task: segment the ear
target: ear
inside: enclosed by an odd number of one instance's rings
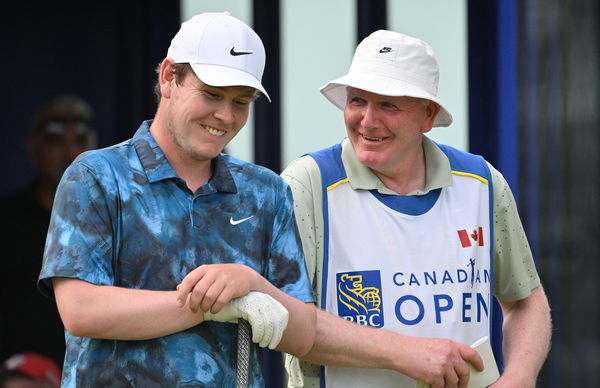
[[[175,77],[172,71],[172,64],[176,63],[170,58],[165,58],[162,62],[160,67],[159,78],[161,96],[165,98],[170,98],[172,89],[175,85]]]
[[[440,105],[432,101],[428,100],[425,108],[425,112],[426,116],[423,123],[421,127],[421,132],[424,133],[428,132],[432,129],[435,119],[440,111]]]

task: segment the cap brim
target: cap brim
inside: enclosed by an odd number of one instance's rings
[[[395,80],[370,74],[348,74],[329,82],[320,89],[320,92],[331,102],[339,108],[343,110],[345,108],[347,96],[346,88],[347,86],[386,96],[404,96],[427,99],[435,102],[440,106],[440,110],[433,124],[434,127],[446,127],[452,124],[453,119],[451,115],[443,106],[435,96],[424,91],[420,88],[400,80]]]
[[[213,65],[189,63],[195,73],[201,81],[209,85],[217,87],[234,86],[246,86],[254,88],[260,91],[268,100],[270,102],[271,100],[267,92],[258,80],[250,74],[241,70],[235,68]]]

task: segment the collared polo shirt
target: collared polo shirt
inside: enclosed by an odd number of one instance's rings
[[[239,263],[251,267],[284,292],[305,302],[314,302],[294,219],[291,193],[286,183],[270,170],[222,154],[212,161],[212,178],[193,193],[176,173],[149,131],[150,121],[143,123],[132,139],[111,147],[82,154],[66,171],[58,189],[49,230],[39,288],[50,296],[52,292],[52,277],[78,278],[92,284],[151,290],[172,290],[192,270],[203,264],[222,263]],[[66,332],[67,349],[62,386],[211,387],[235,386],[236,324],[205,322],[187,330],[157,339],[137,341],[117,341],[76,337]],[[252,387],[263,386],[258,346],[252,346],[250,382]]]

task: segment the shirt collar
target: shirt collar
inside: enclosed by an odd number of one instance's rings
[[[141,125],[132,138],[132,142],[136,150],[149,182],[152,183],[168,179],[180,179],[158,144],[152,136],[149,129],[153,120],[146,120]],[[236,186],[228,165],[222,156],[220,155],[212,160],[212,167],[213,173],[208,183],[213,185],[216,190],[226,192],[237,192]]]
[[[452,181],[451,176],[450,164],[448,158],[434,142],[424,135],[422,143],[424,151],[426,164],[426,183],[424,189],[412,191],[409,195],[423,195],[434,189],[450,186]],[[375,174],[370,169],[359,162],[350,142],[346,137],[342,143],[342,161],[347,173],[351,187],[356,190],[371,190],[375,189],[384,194],[398,194],[385,186]]]

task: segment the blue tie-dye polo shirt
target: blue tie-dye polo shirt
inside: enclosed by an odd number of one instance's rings
[[[40,281],[40,289],[48,295],[52,294],[51,277],[77,278],[94,284],[153,290],[173,290],[186,274],[202,264],[219,263],[240,263],[251,267],[283,291],[305,302],[314,302],[294,219],[291,193],[286,183],[270,170],[222,154],[213,161],[213,177],[193,194],[178,176],[149,132],[150,121],[145,121],[132,139],[114,146],[81,154],[66,171],[58,188],[49,229]],[[205,322],[185,331],[153,340],[129,341],[105,340],[73,336],[66,331],[67,348],[63,376],[63,387],[234,387],[235,379],[237,324]],[[259,347],[252,347],[250,387],[263,387]]]

